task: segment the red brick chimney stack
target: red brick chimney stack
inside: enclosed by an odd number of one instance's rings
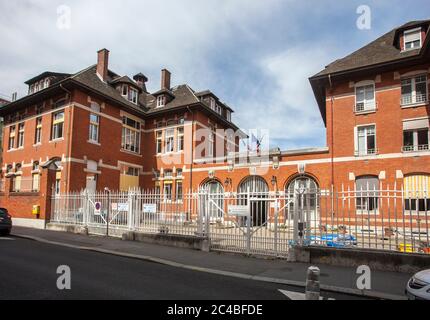
[[[98,51],[97,70],[97,74],[100,76],[103,81],[105,81],[107,80],[108,72],[109,52],[110,51],[106,49],[102,49]]]
[[[170,90],[171,80],[171,74],[167,69],[163,69],[161,72],[161,89],[163,89]]]

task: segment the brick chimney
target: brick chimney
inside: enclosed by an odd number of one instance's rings
[[[145,92],[147,93],[146,84],[146,83],[148,80],[148,78],[144,75],[141,73],[137,73],[133,78],[136,82],[139,87]]]
[[[167,69],[163,69],[161,72],[161,89],[163,89],[170,90],[171,74]]]
[[[100,76],[103,81],[105,81],[107,80],[108,70],[109,54],[109,50],[105,49],[102,49],[98,51],[97,70],[97,74]]]

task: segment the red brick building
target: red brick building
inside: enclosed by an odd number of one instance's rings
[[[429,111],[430,36],[428,36],[430,21],[419,21],[408,23],[389,32],[373,42],[348,56],[332,63],[310,80],[327,132],[327,147],[285,151],[273,150],[256,154],[239,154],[239,139],[246,137],[231,121],[232,109],[210,91],[196,92],[186,85],[171,87],[171,73],[162,69],[160,90],[150,94],[146,88],[147,77],[140,73],[131,78],[114,73],[108,68],[109,52],[105,49],[98,52],[97,64],[74,74],[46,72],[27,81],[30,94],[1,108],[0,115],[5,119],[2,174],[4,180],[0,205],[8,207],[18,223],[42,226],[49,215],[49,197],[54,193],[83,189],[102,190],[126,190],[132,187],[155,189],[173,199],[178,198],[187,190],[208,185],[216,190],[233,191],[253,190],[266,191],[288,191],[299,185],[324,189],[358,188],[364,185],[376,187],[383,186],[410,189],[430,190]],[[416,206],[427,205],[424,194]],[[367,207],[371,206],[364,199],[360,206]],[[40,211],[32,211],[34,205],[40,205]]]

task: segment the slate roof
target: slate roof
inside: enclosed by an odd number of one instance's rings
[[[316,74],[309,79],[322,116],[325,124],[326,123],[325,100],[325,89],[332,78],[337,76],[345,78],[349,77],[353,72],[370,72],[373,68],[386,67],[391,65],[404,64],[408,62],[415,63],[418,61],[422,61],[429,52],[430,42],[429,30],[430,20],[422,20],[418,21],[412,21],[405,24],[392,30],[365,46],[345,57],[337,60],[328,65],[325,69]],[[422,48],[413,50],[401,51],[398,39],[405,29],[410,29],[421,26],[427,29],[427,35]]]
[[[325,69],[313,76],[316,77],[364,67],[393,61],[419,55],[421,50],[421,49],[405,51],[401,51],[399,47],[395,45],[400,31],[407,28],[411,28],[415,26],[426,25],[430,25],[430,20],[424,20],[420,21],[412,21],[390,31],[374,41],[345,57],[337,60],[328,65]]]
[[[70,75],[53,85],[38,92],[24,97],[6,106],[14,109],[14,106],[25,104],[28,99],[35,99],[38,94],[46,94],[57,86],[71,82],[81,86],[89,90],[94,91],[110,99],[143,115],[150,115],[172,110],[176,108],[182,108],[200,103],[200,105],[215,116],[221,118],[222,121],[229,123],[232,127],[237,128],[233,123],[220,116],[212,110],[196,96],[194,90],[185,84],[179,85],[167,91],[173,98],[163,107],[156,107],[156,95],[161,93],[161,91],[152,94],[141,91],[139,95],[139,99],[138,104],[134,104],[123,97],[119,91],[115,89],[114,84],[124,82],[135,86],[139,88],[135,81],[131,80],[128,76],[119,76],[110,70],[108,72],[108,78],[105,83],[96,73],[97,65],[93,65],[74,74]],[[7,112],[2,106],[0,111]]]

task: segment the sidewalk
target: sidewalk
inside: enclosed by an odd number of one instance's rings
[[[263,259],[225,253],[207,252],[135,242],[123,241],[119,239],[94,236],[88,236],[45,230],[41,230],[18,227],[14,227],[11,235],[58,245],[63,245],[80,249],[120,255],[132,258],[149,260],[158,263],[200,271],[214,273],[260,281],[264,281],[301,286],[305,287],[306,272],[310,265],[301,263],[290,263],[284,260],[274,259]],[[327,265],[319,265],[321,272],[321,290],[355,294],[388,299],[397,299],[404,298],[405,285],[412,275],[401,273],[373,271],[372,276],[372,291],[362,292],[356,289],[356,280],[358,276],[354,268],[338,267]]]

